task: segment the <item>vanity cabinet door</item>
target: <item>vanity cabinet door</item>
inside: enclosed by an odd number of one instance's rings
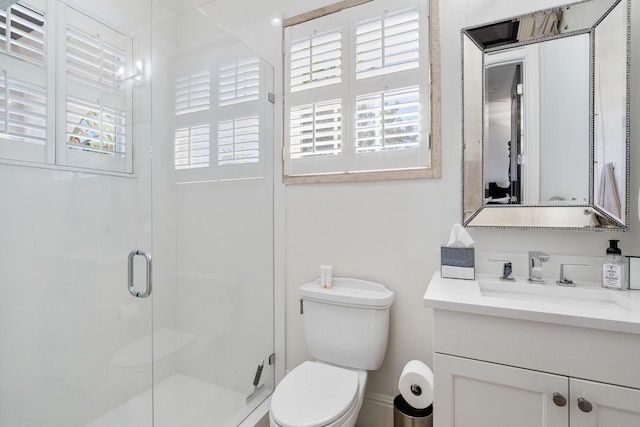
[[[571,379],[570,384],[571,401],[570,406],[570,413],[571,427],[640,427],[640,390],[581,380]]]
[[[434,425],[440,427],[568,427],[569,378],[560,376],[436,353],[434,357]]]

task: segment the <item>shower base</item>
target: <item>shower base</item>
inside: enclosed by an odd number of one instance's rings
[[[259,404],[271,392],[265,388],[247,404],[245,394],[214,385],[182,374],[175,374],[164,381],[155,386],[153,391],[154,405],[153,427],[187,427],[236,426],[250,413],[254,406]],[[149,426],[151,421],[150,406],[152,389],[149,389],[108,413],[86,425],[86,427],[111,427],[115,426],[128,427]]]

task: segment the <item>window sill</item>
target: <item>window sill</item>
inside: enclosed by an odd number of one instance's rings
[[[0,165],[8,165],[12,166],[36,168],[57,171],[75,173],[82,173],[96,175],[103,175],[120,177],[125,178],[139,178],[138,174],[134,172],[132,173],[111,171],[70,166],[33,162],[18,160],[13,160],[0,158]]]
[[[440,178],[440,167],[431,167],[429,168],[424,168],[372,171],[350,172],[304,175],[287,175],[283,176],[283,184],[300,184],[323,183],[378,181],[387,180],[415,179],[426,178]]]

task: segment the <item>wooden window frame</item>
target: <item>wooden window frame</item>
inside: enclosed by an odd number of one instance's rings
[[[285,168],[285,150],[284,131],[282,145],[282,179],[284,184],[295,184],[370,181],[427,178],[439,178],[441,174],[441,82],[440,49],[439,0],[429,0],[429,47],[429,61],[428,70],[429,80],[430,117],[428,118],[430,127],[428,136],[430,148],[430,167],[407,169],[394,169],[386,170],[345,172],[301,175],[286,175]],[[286,28],[369,2],[375,0],[344,0],[308,12],[284,19],[282,32],[283,48]],[[285,121],[285,102],[282,103],[283,132],[287,125]],[[283,73],[282,87],[286,88],[285,73]],[[286,66],[283,54],[283,71]]]

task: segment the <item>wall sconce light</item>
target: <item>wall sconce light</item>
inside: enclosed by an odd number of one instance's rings
[[[123,82],[125,81],[132,80],[136,84],[142,84],[145,71],[145,66],[144,61],[138,59],[135,63],[134,74],[125,77],[125,71],[124,67],[119,67],[118,72],[119,80]]]

